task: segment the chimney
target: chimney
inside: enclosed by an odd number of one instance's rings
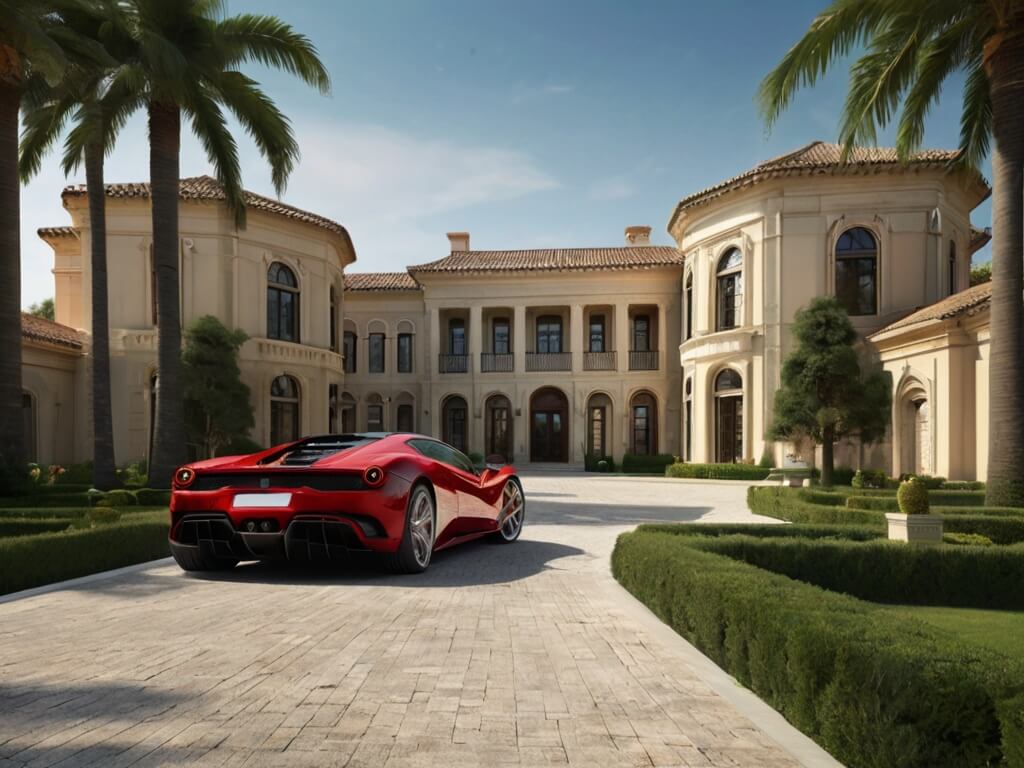
[[[469,251],[469,246],[470,236],[468,232],[451,232],[446,233],[451,245],[451,253]]]
[[[650,238],[651,226],[629,226],[625,228],[625,237],[627,246],[650,246]]]

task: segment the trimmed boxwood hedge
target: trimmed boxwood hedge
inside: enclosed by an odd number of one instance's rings
[[[29,535],[66,530],[73,521],[69,518],[38,518],[34,517],[30,518],[20,517],[22,518],[2,517],[0,521],[0,538]]]
[[[0,594],[3,594],[167,556],[169,552],[167,543],[168,525],[166,514],[129,515],[117,523],[87,529],[5,538],[0,539]]]
[[[621,469],[623,473],[665,474],[665,468],[674,462],[674,456],[670,454],[662,454],[646,455],[626,453],[623,457]]]
[[[764,480],[773,470],[755,465],[725,463],[721,464],[709,463],[702,464],[694,463],[675,462],[668,465],[665,469],[665,476],[674,478],[709,479]]]
[[[85,507],[90,505],[91,501],[89,494],[82,492],[54,493],[44,493],[32,492],[21,495],[0,498],[0,508],[24,508],[47,507]]]
[[[142,506],[169,506],[170,503],[171,491],[167,490],[144,488],[140,488],[134,492],[137,503]]]
[[[621,584],[672,627],[846,765],[921,768],[943,765],[959,766],[1024,765],[1019,759],[1024,750],[1023,669],[1021,663],[981,647],[968,645],[935,628],[910,618],[887,615],[885,609],[694,547],[710,540],[669,534],[644,528],[620,536],[612,556],[612,571]]]
[[[700,548],[746,562],[752,565],[833,591],[846,593],[872,602],[1013,610],[1024,610],[1024,591],[1019,590],[1024,581],[1024,547],[910,547],[886,540],[865,542],[782,537],[760,538],[748,534],[716,537],[694,544]]]

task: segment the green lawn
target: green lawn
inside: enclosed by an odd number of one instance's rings
[[[971,643],[977,644],[1018,659],[1024,659],[1024,612],[921,606],[902,606],[891,609],[895,613],[920,620],[956,635]]]

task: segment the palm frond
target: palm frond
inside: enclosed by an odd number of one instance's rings
[[[969,168],[978,168],[988,154],[992,135],[993,121],[990,85],[980,56],[976,61],[972,62],[965,80],[961,121],[960,164]]]
[[[913,81],[905,99],[897,133],[896,145],[899,155],[905,159],[920,148],[923,140],[925,118],[930,110],[939,100],[943,83],[953,72],[965,66],[973,55],[981,55],[977,33],[977,18],[970,14],[964,14],[959,18],[953,19],[949,25],[932,38],[921,48]]]
[[[72,112],[76,106],[76,99],[68,93],[61,97],[51,99],[42,103],[29,105],[23,110],[24,127],[19,146],[19,175],[23,183],[27,182],[38,173],[42,166],[43,160],[60,136]]]
[[[289,25],[275,17],[255,14],[241,14],[225,19],[217,24],[215,31],[219,45],[224,52],[226,69],[246,61],[254,61],[292,74],[326,94],[330,92],[330,76],[320,59],[316,48],[308,37],[297,32]]]
[[[0,17],[3,21],[0,39],[20,54],[25,61],[24,67],[25,71],[38,70],[51,85],[56,85],[60,80],[67,65],[67,59],[61,47],[47,32],[44,25],[52,17],[45,13],[41,19],[35,13],[46,11],[39,4],[33,3],[26,4],[17,0],[0,0]]]
[[[234,216],[236,225],[240,228],[245,227],[245,204],[244,191],[241,185],[241,171],[237,145],[229,130],[224,114],[216,102],[213,94],[203,87],[198,87],[193,89],[187,104],[183,106],[190,118],[193,130],[203,146],[209,160],[214,167],[215,175],[224,187],[226,204]]]
[[[256,82],[238,72],[225,72],[215,83],[222,101],[232,112],[253,139],[263,156],[271,166],[273,184],[278,195],[283,194],[289,176],[299,158],[299,148],[288,119],[259,87]]]
[[[805,35],[790,49],[776,68],[765,77],[759,87],[758,96],[761,112],[769,127],[788,106],[798,89],[814,85],[834,61],[846,55],[857,45],[869,37],[885,19],[889,9],[887,0],[837,0],[829,8],[814,19]]]

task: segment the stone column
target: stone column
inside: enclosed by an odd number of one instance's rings
[[[513,307],[513,320],[512,345],[514,364],[514,374],[522,374],[526,368],[526,349],[527,345],[526,332],[526,307],[521,305],[517,305]]]
[[[578,373],[582,371],[583,361],[584,339],[584,334],[583,307],[579,304],[573,304],[570,308],[570,343],[569,347],[571,354],[571,368],[573,373]]]
[[[427,361],[427,379],[432,380],[436,379],[438,372],[438,368],[441,345],[441,335],[442,331],[440,324],[439,307],[433,306],[429,308],[427,320],[427,332],[429,340],[429,358]]]
[[[467,370],[476,376],[480,375],[481,369],[482,335],[482,308],[479,306],[470,306],[468,347],[467,351],[471,360]]]
[[[629,358],[630,342],[629,333],[630,329],[629,316],[629,305],[625,303],[616,303],[614,311],[614,332],[617,366],[618,372],[625,372],[629,370]]]

